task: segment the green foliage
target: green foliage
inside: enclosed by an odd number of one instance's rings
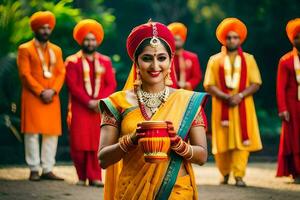
[[[22,10],[21,4],[22,5],[19,1],[14,2],[14,1],[7,0],[3,2],[5,3],[0,5],[0,39],[1,43],[0,56],[6,55],[10,52],[15,52],[15,50],[19,42],[24,38],[28,39],[31,35],[31,31],[27,30],[28,28],[28,21],[29,17],[25,16],[25,12],[26,11]]]
[[[115,18],[108,9],[101,4],[104,2],[97,0],[84,2],[92,3],[93,12],[75,7],[74,0],[46,1],[48,0],[21,0],[17,1],[9,0],[0,1],[0,39],[1,43],[0,54],[0,97],[1,101],[0,108],[0,128],[2,131],[5,126],[10,133],[15,133],[14,128],[11,127],[19,127],[20,120],[20,106],[21,86],[16,65],[16,54],[18,46],[22,43],[32,39],[33,34],[30,28],[29,18],[34,12],[46,10],[53,12],[56,17],[56,25],[51,36],[51,41],[59,45],[62,49],[65,57],[78,51],[79,47],[73,38],[73,29],[77,22],[85,18],[92,18],[101,22],[109,34],[113,32],[115,26],[114,22]],[[65,119],[68,96],[65,87],[61,93],[62,111],[63,119]],[[120,59],[116,60],[120,63]]]

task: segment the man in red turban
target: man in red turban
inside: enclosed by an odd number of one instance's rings
[[[64,81],[65,69],[63,62],[61,49],[56,45],[48,41],[53,29],[55,25],[55,16],[48,11],[34,13],[31,17],[29,22],[34,33],[34,39],[19,46],[17,62],[20,76],[22,83],[22,97],[21,120],[21,131],[25,134],[24,138],[25,148],[25,155],[26,161],[30,168],[30,180],[36,181],[40,180],[39,172],[40,162],[43,170],[41,178],[53,180],[63,180],[53,174],[52,170],[55,163],[55,159],[58,137],[61,133],[61,116],[59,94]],[[41,159],[39,149],[39,135],[43,135],[42,142]]]
[[[300,63],[299,59],[300,51],[300,17],[289,21],[286,27],[286,31],[289,39],[293,46],[293,50],[285,54],[280,60],[278,65],[277,82],[277,99],[279,115],[282,121],[282,127],[281,134],[278,157],[278,161],[277,176],[279,177],[292,175],[295,183],[300,183]]]
[[[245,173],[249,155],[249,152],[260,150],[262,147],[257,119],[255,109],[253,98],[253,94],[257,91],[262,83],[260,73],[254,57],[250,54],[243,52],[241,46],[247,35],[247,29],[244,23],[236,18],[226,18],[221,22],[217,28],[216,33],[217,38],[223,46],[221,52],[210,57],[208,63],[204,81],[204,88],[213,96],[212,105],[212,151],[215,156],[216,164],[223,177],[222,183],[227,184],[231,171],[236,181],[236,186],[247,186],[243,180]]]
[[[99,144],[100,132],[100,114],[98,110],[98,100],[107,97],[116,90],[116,81],[112,63],[109,57],[99,53],[96,50],[98,46],[102,43],[104,36],[104,32],[101,24],[94,20],[90,19],[86,19],[79,22],[75,27],[73,31],[73,37],[81,47],[81,50],[75,54],[70,56],[66,60],[66,67],[67,71],[66,76],[66,82],[70,93],[69,112],[70,134],[71,154],[79,179],[78,185],[85,185],[88,179],[90,186],[103,186],[100,167],[97,156],[97,152]]]
[[[175,40],[176,50],[174,58],[174,62],[176,73],[178,80],[178,87],[190,90],[192,90],[196,89],[202,78],[202,74],[197,54],[191,52],[184,49],[184,45],[186,40],[187,33],[187,29],[185,25],[181,23],[177,22],[175,22],[168,25],[169,30],[171,31],[173,35]]]

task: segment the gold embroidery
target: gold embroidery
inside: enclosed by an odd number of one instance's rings
[[[108,125],[113,126],[118,128],[119,126],[118,121],[110,114],[105,111],[104,111],[101,116],[102,120],[101,122],[101,126],[103,126]]]

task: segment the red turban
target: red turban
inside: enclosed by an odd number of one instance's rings
[[[294,39],[296,35],[300,32],[300,18],[296,18],[294,19],[289,21],[286,27],[286,29],[287,35],[289,39],[292,42],[290,43],[294,43]]]
[[[54,27],[56,22],[55,17],[53,13],[49,11],[40,11],[35,13],[30,17],[30,22],[31,28],[34,32],[35,31],[42,26],[48,23],[52,30]]]
[[[170,24],[169,23],[168,27],[171,32],[174,36],[179,35],[184,42],[186,40],[187,32],[187,28],[184,24],[177,22],[175,22]]]
[[[86,19],[81,21],[74,27],[73,34],[74,39],[76,40],[79,45],[81,45],[84,39],[88,33],[92,33],[96,38],[98,45],[103,41],[104,35],[104,31],[102,25],[96,21],[92,19]]]
[[[225,45],[226,43],[226,39],[228,32],[233,31],[237,33],[239,35],[241,43],[243,43],[246,38],[247,34],[247,29],[244,23],[238,19],[236,18],[226,18],[219,24],[217,28],[216,33],[217,38],[222,45]]]
[[[170,48],[170,49],[173,55],[175,51],[175,46],[174,37],[168,28],[164,24],[157,22],[149,22],[144,24],[143,24],[136,27],[132,30],[127,39],[127,51],[131,59],[134,60],[134,54],[139,45],[146,39],[151,38],[154,36],[165,41]],[[155,29],[156,26],[156,31]]]

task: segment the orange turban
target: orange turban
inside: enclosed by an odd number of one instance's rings
[[[292,42],[290,43],[294,43],[294,39],[296,35],[300,32],[300,18],[296,18],[294,19],[289,21],[286,27],[286,29],[287,35],[289,39]]]
[[[30,22],[31,28],[34,32],[35,31],[40,27],[48,23],[52,30],[54,27],[56,22],[55,17],[53,13],[49,11],[40,11],[35,13],[30,17]]]
[[[225,45],[226,43],[226,39],[228,32],[233,31],[237,33],[239,35],[241,43],[243,43],[246,38],[247,34],[247,29],[244,23],[238,19],[236,18],[225,18],[218,26],[216,32],[216,36],[219,41],[222,45]]]
[[[168,27],[171,32],[174,36],[179,35],[184,42],[186,40],[187,32],[187,28],[184,24],[177,22],[175,22],[170,24],[169,23]]]
[[[96,21],[92,19],[86,19],[81,21],[74,27],[73,34],[74,39],[76,40],[79,45],[81,45],[84,39],[88,33],[92,33],[96,38],[98,45],[103,41],[104,35],[104,31],[102,25]]]

